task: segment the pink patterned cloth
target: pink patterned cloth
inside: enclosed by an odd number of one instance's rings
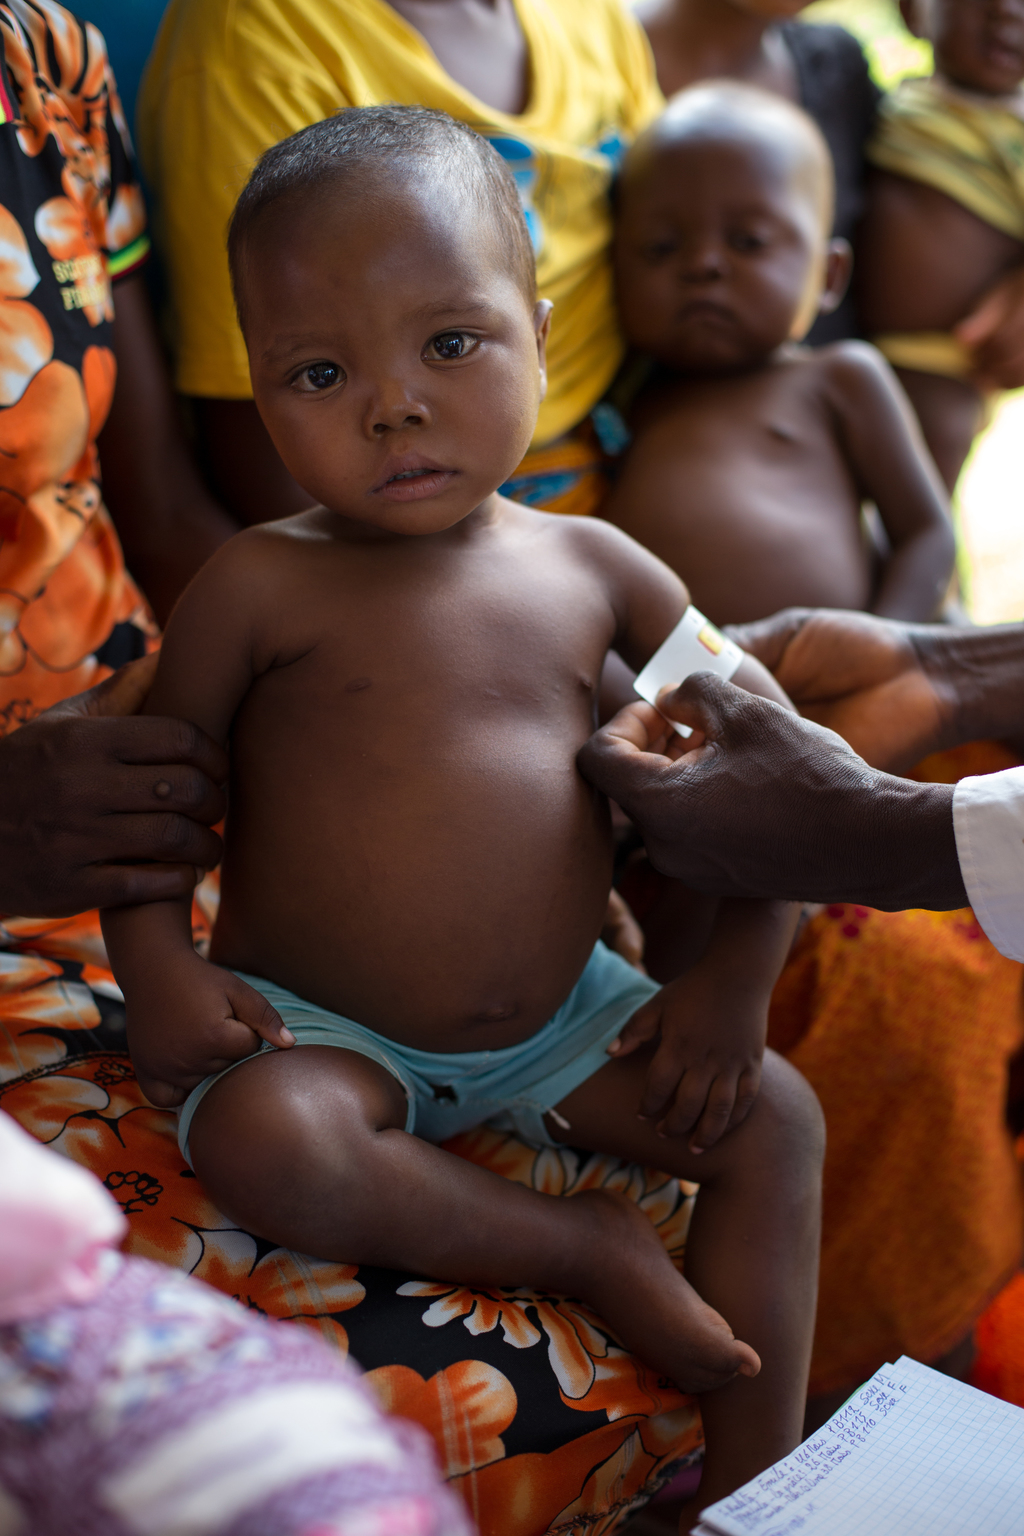
[[[86,1302],[101,1287],[100,1261],[103,1254],[122,1240],[128,1225],[119,1207],[95,1177],[66,1159],[45,1151],[7,1115],[0,1112],[0,1324],[31,1319],[67,1302]]]
[[[0,1528],[6,1536],[473,1536],[465,1507],[441,1482],[430,1437],[418,1426],[385,1416],[356,1371],[307,1329],[265,1318],[176,1271],[114,1251],[124,1219],[93,1177],[37,1145],[0,1114]]]

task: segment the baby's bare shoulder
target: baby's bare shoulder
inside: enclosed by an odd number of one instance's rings
[[[600,516],[583,516],[541,513],[555,548],[566,562],[590,568],[597,579],[604,581],[621,573],[623,568],[645,563],[653,558],[630,536]]]
[[[877,348],[867,342],[858,340],[845,340],[815,349],[802,349],[809,364],[817,371],[822,387],[856,404],[867,398],[876,398],[881,394],[891,394],[894,376],[889,365]]]
[[[305,567],[309,567],[323,547],[337,543],[331,534],[324,509],[311,509],[285,519],[254,525],[240,531],[219,548],[203,568],[196,579],[206,590],[245,583],[245,590],[264,592],[267,584],[278,585],[291,579]]]

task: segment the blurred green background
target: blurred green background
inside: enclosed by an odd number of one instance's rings
[[[932,70],[930,46],[914,38],[905,28],[894,0],[818,0],[802,13],[804,20],[837,23],[844,26],[859,38],[870,60],[873,72],[879,84],[888,88],[907,75],[928,73]]]

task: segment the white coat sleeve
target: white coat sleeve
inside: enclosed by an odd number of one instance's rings
[[[955,789],[953,803],[954,830],[960,866],[968,897],[977,920],[995,947],[1008,958],[1024,962],[1024,766],[989,775],[963,778]]]

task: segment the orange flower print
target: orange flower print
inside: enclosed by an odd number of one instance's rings
[[[398,1295],[432,1299],[422,1319],[427,1327],[440,1327],[459,1318],[473,1335],[489,1332],[500,1326],[505,1343],[519,1349],[531,1347],[547,1336],[549,1362],[563,1394],[570,1400],[582,1399],[589,1393],[597,1378],[597,1364],[614,1348],[595,1314],[571,1299],[540,1297],[528,1290],[495,1290],[481,1291],[429,1281],[409,1281],[398,1288]],[[540,1328],[534,1325],[528,1313],[535,1314]]]
[[[23,298],[28,296],[38,284],[39,276],[31,257],[21,226],[8,209],[0,205],[0,294],[8,298],[14,297]]]
[[[65,309],[83,310],[91,325],[114,319],[109,280],[90,213],[84,204],[67,197],[55,197],[43,203],[35,214],[35,230],[53,260],[55,275],[60,285]]]
[[[20,400],[30,382],[52,357],[53,339],[49,325],[39,309],[23,300],[36,288],[40,280],[21,227],[9,211],[0,204],[0,406],[10,406]]]
[[[111,251],[123,251],[144,232],[146,225],[146,210],[141,188],[133,184],[119,186],[110,207],[106,222],[106,244]]]
[[[420,1423],[431,1435],[443,1456],[445,1477],[454,1477],[466,1474],[506,1457],[501,1434],[513,1423],[518,1405],[514,1387],[500,1371],[480,1360],[459,1361],[425,1380],[414,1369],[399,1365],[381,1367],[367,1373],[366,1381],[376,1392],[386,1410]]]
[[[82,359],[82,376],[89,412],[89,440],[95,440],[105,424],[112,402],[116,380],[117,366],[114,354],[110,348],[92,345],[86,348]]]

